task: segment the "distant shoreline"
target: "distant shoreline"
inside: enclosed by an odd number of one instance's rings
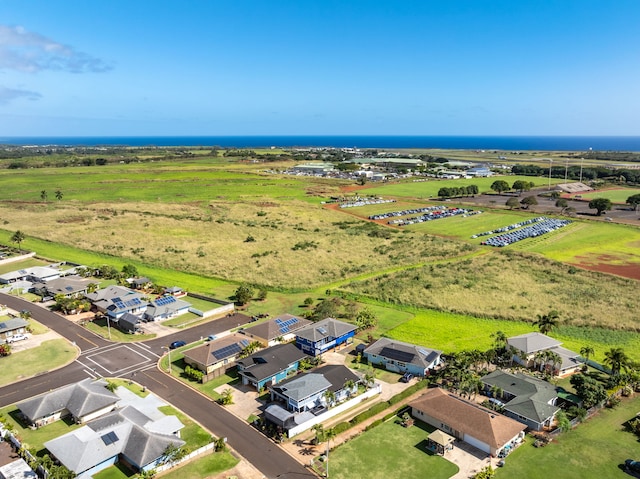
[[[360,136],[356,135],[342,136],[328,136],[134,136],[38,137],[0,137],[0,145],[11,146],[73,146],[112,147],[116,146],[131,147],[210,147],[233,148],[261,148],[282,147],[286,148],[333,147],[339,148],[424,149],[490,150],[509,151],[640,151],[640,136]]]

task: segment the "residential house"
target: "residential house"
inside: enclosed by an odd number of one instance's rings
[[[243,329],[241,333],[259,342],[265,347],[271,346],[283,342],[288,342],[294,339],[296,331],[306,327],[313,323],[309,320],[288,314],[284,314],[274,319]]]
[[[181,288],[176,286],[172,286],[174,287],[165,288],[163,293],[171,295],[177,298],[187,296],[188,293]]]
[[[42,282],[58,278],[61,276],[61,272],[57,267],[43,266],[36,266],[10,272],[0,275],[0,284],[6,284],[21,281],[26,281],[31,283]]]
[[[365,349],[363,354],[370,364],[380,365],[391,371],[401,373],[410,373],[416,376],[424,376],[428,375],[430,370],[438,366],[441,362],[441,353],[443,352],[407,343],[386,338],[381,338],[370,346]]]
[[[185,426],[174,416],[153,417],[158,414],[142,411],[133,406],[126,406],[94,420],[82,427],[57,438],[44,443],[48,451],[61,463],[76,474],[77,478],[88,479],[101,470],[121,461],[139,471],[149,471],[162,463],[168,446],[182,447],[185,443],[179,436],[179,431]]]
[[[0,446],[0,461],[2,460],[4,455],[10,462],[6,463],[0,462],[0,478],[5,479],[37,479],[38,477],[36,473],[31,468],[24,459],[20,458],[14,460],[9,457],[15,457],[15,454],[3,454],[2,448]],[[7,442],[6,449],[11,450]]]
[[[299,362],[304,359],[309,357],[299,349],[293,343],[283,343],[259,351],[236,361],[238,372],[242,379],[244,385],[250,384],[258,390],[260,390],[267,386],[276,384],[284,379],[289,375],[298,370]]]
[[[466,170],[465,173],[467,175],[477,177],[488,177],[493,175],[493,173],[488,167],[484,166],[476,166],[478,167],[473,167]]]
[[[98,290],[92,293],[88,293],[84,296],[90,300],[96,309],[114,320],[118,320],[122,316],[127,313],[140,316],[146,311],[147,305],[147,301],[138,293],[128,288],[121,286],[113,285],[106,288]]]
[[[70,415],[76,423],[84,423],[112,411],[120,398],[106,388],[107,382],[103,380],[95,381],[88,378],[82,381],[65,386],[34,397],[17,404],[19,410],[27,423],[35,427],[40,427]]]
[[[5,341],[12,336],[16,334],[22,334],[26,333],[27,329],[28,323],[25,319],[18,317],[14,317],[12,318],[0,319],[0,339]]]
[[[137,290],[143,290],[149,287],[153,284],[151,280],[149,278],[145,277],[139,277],[137,278],[132,278],[127,280],[127,281],[131,286],[133,288]]]
[[[65,277],[58,278],[42,282],[34,283],[32,288],[35,293],[44,297],[54,297],[58,295],[62,295],[68,298],[82,297],[86,294],[89,286],[92,282],[90,280],[76,276],[67,276]]]
[[[562,343],[550,337],[538,332],[534,332],[508,338],[507,341],[508,346],[516,349],[512,360],[528,368],[545,367],[561,377],[567,376],[580,370],[583,364],[580,359],[580,355],[561,346]],[[555,353],[559,356],[560,362],[555,364],[551,361],[544,358],[544,354],[546,351]]]
[[[556,413],[561,409],[556,404],[558,397],[555,386],[545,381],[528,376],[521,373],[512,374],[501,370],[495,370],[482,378],[485,391],[488,395],[494,395],[490,391],[500,391],[500,395],[494,399],[501,403],[506,415],[526,425],[530,429],[538,431],[552,424]]]
[[[170,295],[164,295],[149,302],[144,313],[145,320],[150,321],[159,321],[172,318],[187,313],[192,304]]]
[[[467,401],[440,388],[430,389],[417,399],[409,404],[412,409],[412,416],[443,431],[457,439],[461,440],[487,454],[497,456],[501,451],[510,449],[522,440],[526,426],[519,422],[471,402]]]
[[[252,342],[247,338],[239,334],[232,334],[206,343],[194,348],[188,350],[184,352],[184,359],[185,363],[201,371],[210,378],[221,376],[228,370],[235,366],[239,354]]]
[[[318,356],[330,349],[335,349],[340,346],[352,343],[357,327],[351,324],[340,321],[333,318],[326,318],[296,332],[296,346],[302,350],[303,352],[312,356]]]
[[[289,411],[300,412],[329,407],[330,403],[339,402],[346,399],[357,391],[357,385],[360,381],[360,377],[343,365],[326,365],[290,378],[269,387],[272,400],[283,401]]]

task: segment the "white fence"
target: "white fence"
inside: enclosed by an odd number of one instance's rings
[[[36,255],[35,251],[30,253],[21,255],[7,258],[0,260],[0,265],[8,264],[14,262],[21,261],[35,256]]]
[[[156,472],[160,473],[176,466],[182,462],[186,461],[191,459],[215,448],[215,443],[210,443],[190,453],[179,460],[167,464],[163,464],[158,466],[154,468]]]
[[[332,408],[320,415],[316,416],[312,419],[293,428],[289,429],[288,433],[288,437],[292,437],[311,428],[316,425],[335,416],[368,399],[371,397],[381,393],[382,389],[380,384],[376,383],[373,388],[366,391],[362,394],[356,397],[338,405]]]
[[[226,313],[233,313],[235,306],[232,302],[228,304],[206,311],[202,311],[192,307],[188,311],[193,313],[204,318],[207,318],[216,315],[222,315]]]

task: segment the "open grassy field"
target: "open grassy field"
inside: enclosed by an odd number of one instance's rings
[[[591,192],[583,193],[581,195],[583,199],[590,200],[596,198],[606,198],[610,199],[614,203],[621,204],[625,204],[627,199],[631,196],[635,195],[640,194],[640,188],[609,188]]]
[[[12,383],[38,374],[42,374],[65,365],[74,360],[78,353],[76,348],[70,345],[69,342],[63,339],[56,339],[43,342],[39,347],[14,353],[7,357],[0,358],[0,386]]]
[[[545,314],[551,310],[557,310],[566,324],[638,331],[640,327],[636,313],[640,307],[640,298],[637,294],[637,281],[576,269],[538,256],[503,250],[492,249],[483,254],[471,256],[461,261],[450,261],[384,275],[343,285],[343,290],[371,297],[394,304],[412,305],[419,308],[427,308],[479,317],[497,318],[521,321],[534,321],[538,314]]]
[[[427,425],[417,422],[414,427],[405,428],[391,420],[380,425],[331,451],[329,457],[330,477],[341,479],[363,478],[376,479],[385,479],[391,477],[400,477],[409,478],[428,477],[434,479],[446,479],[457,473],[458,467],[439,456],[427,452],[426,447],[427,437],[434,429]]]
[[[454,180],[445,180],[433,179],[428,181],[420,182],[406,181],[373,186],[360,190],[362,194],[380,195],[384,197],[399,197],[421,199],[438,198],[438,191],[444,187],[458,187],[472,185],[477,185],[480,192],[491,192],[491,184],[497,180],[503,180],[511,185],[518,180],[522,180],[533,182],[535,187],[548,185],[548,178],[508,175],[510,176],[499,176],[483,178],[460,179]],[[550,180],[552,185],[564,182],[564,180],[553,178]]]
[[[624,430],[623,424],[634,416],[640,409],[640,397],[628,400],[624,400],[616,409],[603,409],[597,415],[575,429],[559,436],[557,440],[543,448],[534,448],[530,439],[507,457],[505,467],[497,471],[496,478],[544,479],[554,477],[573,479],[630,478],[619,466],[627,459],[638,457],[638,437]]]

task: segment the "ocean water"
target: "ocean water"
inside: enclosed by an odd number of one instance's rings
[[[418,148],[522,151],[526,150],[559,151],[640,151],[640,136],[137,136],[116,136],[110,137],[88,136],[86,137],[0,137],[0,144],[9,145],[53,145],[78,146],[188,146],[254,148],[283,147],[343,147],[400,149],[411,148]]]

